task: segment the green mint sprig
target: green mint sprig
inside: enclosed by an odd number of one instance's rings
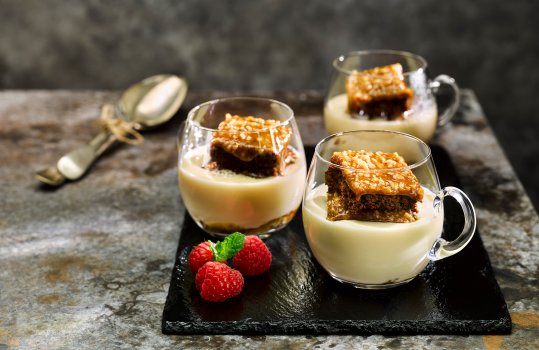
[[[231,258],[243,248],[245,240],[245,236],[239,232],[235,232],[227,236],[223,241],[215,243],[208,241],[210,249],[212,253],[212,259],[215,261],[225,261]]]

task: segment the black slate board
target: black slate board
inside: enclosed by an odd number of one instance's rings
[[[272,235],[266,242],[274,256],[269,274],[246,279],[244,290],[240,296],[223,303],[212,303],[202,300],[195,288],[193,278],[187,263],[187,257],[191,247],[209,238],[186,212],[168,295],[163,313],[162,330],[165,334],[375,334],[401,335],[424,334],[507,334],[511,332],[511,320],[504,300],[496,281],[487,255],[478,232],[466,248],[455,256],[431,264],[415,279],[406,285],[387,290],[360,290],[333,280],[316,261],[308,248],[299,211],[288,227]],[[459,185],[455,170],[446,151],[439,147],[433,147],[433,155],[442,186]],[[451,200],[446,200],[444,204],[446,223],[444,227],[444,238],[451,239],[459,233],[463,223],[462,214],[457,204]],[[313,147],[306,147],[307,159],[312,159]]]

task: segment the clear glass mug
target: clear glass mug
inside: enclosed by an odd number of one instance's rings
[[[178,171],[179,187],[185,207],[198,226],[213,236],[222,237],[236,231],[246,234],[256,234],[263,238],[287,225],[292,219],[300,205],[306,176],[306,164],[304,150],[292,109],[282,102],[265,98],[243,97],[229,97],[205,102],[192,109],[179,133],[178,144],[179,152]],[[212,169],[211,146],[217,131],[221,137],[230,136],[252,137],[254,140],[271,135],[276,131],[275,126],[249,131],[240,135],[241,131],[218,131],[219,124],[224,120],[227,113],[242,116],[252,116],[279,121],[278,127],[290,128],[291,136],[288,148],[294,155],[293,161],[285,167],[283,173],[278,176],[256,177],[235,173],[229,170]],[[272,138],[272,147],[277,142]]]
[[[422,57],[408,52],[387,50],[369,50],[348,53],[339,57],[333,61],[333,71],[324,105],[324,121],[327,132],[331,134],[344,131],[357,130],[387,130],[407,133],[415,136],[428,143],[438,127],[449,122],[454,115],[460,103],[459,89],[454,79],[446,75],[439,75],[431,81],[427,74],[427,61]],[[376,67],[389,65],[398,63],[402,65],[404,79],[408,87],[413,90],[414,96],[409,110],[405,113],[406,117],[404,120],[388,120],[374,116],[369,117],[350,114],[347,107],[347,97],[345,89],[346,80],[354,70],[359,71]],[[445,110],[439,113],[435,96],[443,85],[449,87],[452,92],[451,102]]]
[[[334,134],[324,139],[317,144],[307,178],[307,183],[303,199],[303,221],[306,235],[310,248],[318,262],[336,280],[348,283],[360,288],[373,289],[383,289],[405,284],[418,275],[427,265],[429,261],[435,261],[456,254],[465,247],[474,235],[476,224],[475,212],[471,202],[464,192],[454,187],[441,188],[429,146],[418,138],[402,132],[372,131],[354,131]],[[372,222],[353,220],[327,221],[327,186],[325,182],[325,174],[329,167],[346,168],[337,166],[329,160],[334,152],[345,150],[363,150],[373,152],[379,151],[391,153],[396,152],[404,158],[408,166],[401,170],[411,170],[423,188],[424,194],[422,202],[418,203],[418,221],[403,223]],[[441,237],[444,219],[443,199],[448,196],[454,197],[460,205],[464,213],[465,224],[462,232],[455,241],[448,242]],[[347,170],[365,172],[360,175],[369,175],[385,170],[360,170],[349,167]]]

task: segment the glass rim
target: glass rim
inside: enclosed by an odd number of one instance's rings
[[[339,132],[328,136],[318,142],[315,148],[314,156],[327,165],[333,167],[346,170],[351,170],[355,172],[380,172],[378,173],[389,172],[411,170],[425,164],[430,158],[432,154],[432,150],[424,141],[412,135],[400,132],[385,130],[354,130],[352,131]],[[382,169],[358,169],[353,167],[340,165],[325,159],[320,153],[320,149],[321,145],[337,137],[352,134],[360,134],[363,133],[378,133],[399,135],[418,142],[421,146],[426,147],[427,153],[421,160],[408,165],[405,167]]]
[[[287,126],[295,118],[294,113],[291,107],[284,103],[275,99],[260,97],[249,97],[238,96],[234,97],[226,97],[210,100],[199,104],[190,110],[186,119],[186,123],[196,126],[197,128],[211,132],[218,132],[234,134],[239,133],[256,133],[275,129],[282,126]],[[262,101],[270,103],[274,103],[284,108],[288,112],[289,116],[283,121],[279,121],[279,124],[250,131],[240,130],[235,131],[233,130],[221,130],[200,125],[200,123],[193,120],[196,112],[205,106],[215,104],[226,101],[232,101],[235,100]],[[250,115],[254,117],[259,117],[254,115]]]
[[[333,60],[332,64],[334,68],[342,73],[349,75],[352,74],[353,70],[348,70],[343,68],[339,66],[339,63],[344,61],[347,58],[357,56],[365,56],[374,54],[393,55],[404,57],[412,58],[420,62],[421,66],[414,70],[408,70],[402,73],[404,76],[423,70],[423,71],[427,69],[427,62],[422,56],[406,51],[379,49],[373,50],[368,50],[352,51],[341,55]]]

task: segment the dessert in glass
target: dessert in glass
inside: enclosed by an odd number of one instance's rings
[[[247,234],[256,234],[263,238],[287,225],[295,214],[301,202],[306,175],[306,164],[303,146],[292,109],[284,103],[266,98],[231,97],[205,102],[191,110],[179,136],[179,157],[178,174],[180,191],[185,207],[198,226],[211,235],[221,237],[237,231]]]
[[[350,53],[339,57],[333,61],[333,72],[324,106],[324,123],[329,134],[353,130],[387,130],[408,133],[428,142],[433,136],[438,126],[446,124],[454,115],[460,103],[459,89],[453,78],[443,74],[430,81],[427,74],[427,62],[420,56],[406,52],[386,50],[369,50]],[[442,87],[449,88],[452,96],[449,106],[442,111],[438,110],[435,95],[440,92]]]
[[[387,131],[352,131],[331,135],[317,144],[308,174],[303,203],[303,222],[309,246],[318,262],[334,279],[367,289],[384,289],[407,283],[420,273],[429,263],[455,254],[464,248],[473,236],[476,224],[475,211],[468,197],[456,187],[441,188],[428,145],[416,137],[402,133]],[[461,206],[464,213],[465,224],[462,232],[455,241],[448,242],[441,238],[444,220],[443,199],[448,196],[454,197]]]

